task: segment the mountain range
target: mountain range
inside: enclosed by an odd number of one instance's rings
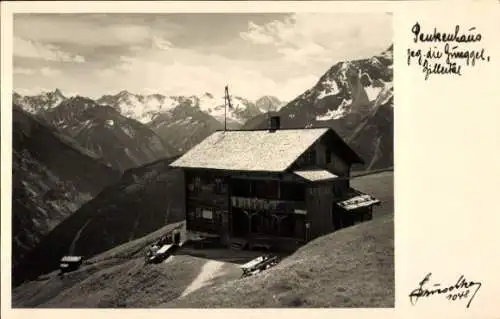
[[[232,107],[225,110],[223,96],[216,96],[207,92],[197,96],[167,96],[160,94],[139,95],[124,90],[114,95],[105,95],[95,100],[79,96],[67,98],[60,89],[31,96],[23,96],[14,92],[13,101],[21,106],[26,111],[65,131],[79,141],[90,150],[101,156],[117,169],[123,170],[162,158],[184,152],[198,143],[214,131],[226,127],[230,129],[239,129],[250,119],[269,111],[277,110],[285,104],[274,96],[263,96],[254,102],[238,96],[231,97]],[[148,130],[152,130],[159,138],[154,137]],[[116,148],[112,151],[108,149],[109,144]],[[123,134],[130,136],[128,140]]]

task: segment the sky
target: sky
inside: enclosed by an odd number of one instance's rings
[[[287,102],[314,85],[322,74],[338,61],[369,57],[389,48],[392,40],[392,26],[391,15],[383,13],[194,13],[90,14],[15,14],[14,19],[13,59],[14,63],[14,90],[23,95],[36,94],[58,88],[67,96],[79,95],[97,98],[105,94],[115,94],[125,89],[136,94],[195,95],[207,92],[223,94],[225,84],[229,85],[231,94],[254,100],[264,95],[273,95]]]

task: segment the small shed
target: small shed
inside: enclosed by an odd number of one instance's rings
[[[81,266],[83,260],[82,256],[65,256],[61,258],[59,267],[61,272],[63,273],[73,271],[77,269]]]

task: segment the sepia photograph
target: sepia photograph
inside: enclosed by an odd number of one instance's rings
[[[108,13],[14,13],[13,18],[12,165],[12,220],[11,291],[12,308],[393,308],[395,304],[394,215],[394,159],[393,16],[390,12],[284,12]]]

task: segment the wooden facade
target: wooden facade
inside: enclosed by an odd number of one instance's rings
[[[272,246],[296,247],[312,239],[353,224],[371,218],[371,208],[367,207],[360,212],[348,212],[335,204],[345,198],[350,188],[349,182],[351,163],[343,159],[331,147],[330,137],[326,135],[311,146],[284,172],[266,172],[200,169],[196,168],[184,168],[186,196],[186,225],[188,232],[215,238],[225,245],[229,245],[233,239],[245,239],[250,244],[268,243]],[[302,169],[324,169],[336,175],[336,179],[311,181],[293,174],[293,172]]]

